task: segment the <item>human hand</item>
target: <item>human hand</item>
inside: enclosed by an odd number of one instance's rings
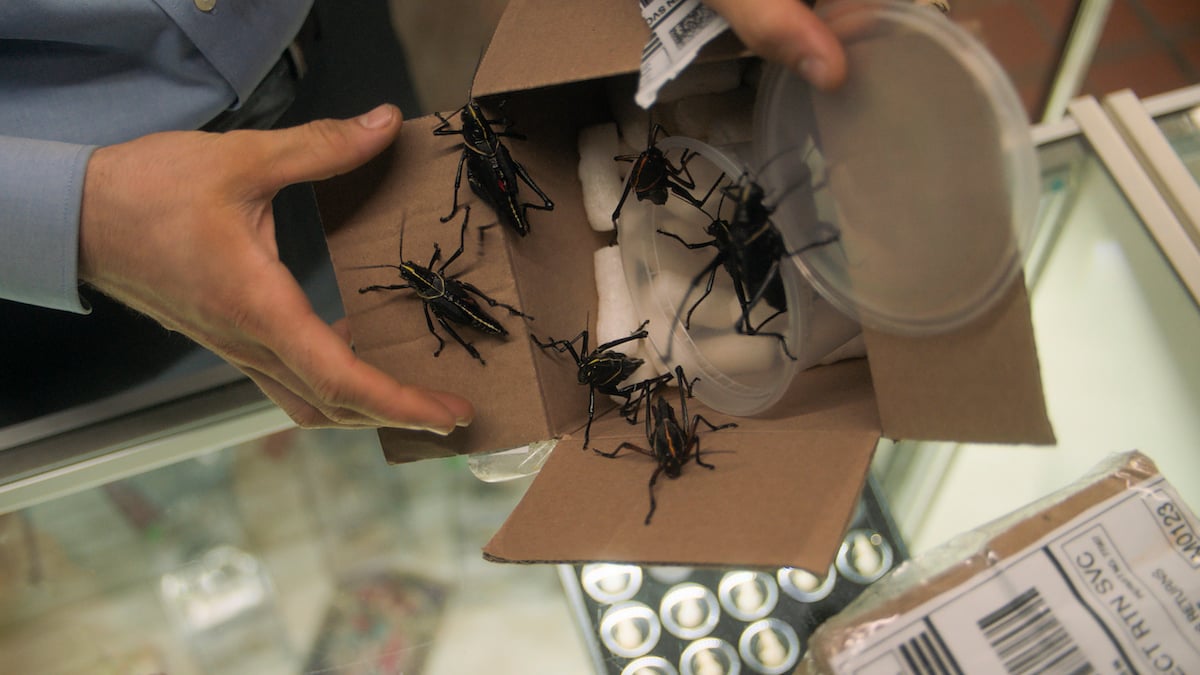
[[[317,316],[294,277],[278,258],[271,201],[278,190],[290,184],[327,178],[353,170],[384,149],[396,137],[401,121],[398,109],[388,104],[352,120],[321,120],[290,129],[223,133],[163,132],[95,150],[88,166],[80,218],[79,277],[104,293],[205,346],[244,372],[300,426],[396,427],[429,430],[443,435],[469,423],[475,411],[470,403],[457,395],[401,384],[354,355],[344,321],[330,326]]]
[[[846,77],[846,60],[844,50],[832,32],[813,11],[799,0],[705,0],[705,4],[725,18],[748,49],[765,59],[792,69],[818,88],[828,90],[839,87]]]

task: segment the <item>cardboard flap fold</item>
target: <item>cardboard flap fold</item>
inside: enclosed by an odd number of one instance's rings
[[[472,89],[476,97],[604,77],[638,70],[641,52],[650,34],[641,18],[637,3],[618,0],[600,0],[584,2],[562,2],[558,0],[510,0],[477,71]]]
[[[1029,299],[1022,278],[1017,278],[991,311],[963,328],[944,335],[908,337],[867,330],[865,336],[884,434],[893,439],[947,440],[963,442],[1052,444],[1056,441],[1046,409],[1030,315]]]
[[[812,397],[772,419],[741,420],[740,428],[700,432],[702,458],[716,467],[710,471],[690,461],[676,480],[661,474],[654,488],[658,506],[650,525],[643,524],[649,507],[648,482],[657,464],[646,456],[627,450],[610,460],[582,447],[582,438],[568,438],[560,442],[516,509],[483,551],[488,560],[512,562],[568,562],[597,560],[634,563],[764,567],[793,566],[819,572],[829,568],[860,494],[878,437],[874,405],[866,363],[857,360],[815,370],[804,388]],[[609,451],[630,438],[629,425],[617,415],[597,420],[592,429],[593,448]],[[700,413],[717,425],[732,419],[697,406],[688,413]],[[813,410],[807,405],[823,401]]]
[[[625,0],[589,0],[585,2],[564,2],[560,0],[510,0],[475,77],[473,93],[477,97],[600,78],[639,71],[641,55],[651,34],[640,13],[638,3]],[[700,61],[733,57],[744,53],[744,46],[729,32],[706,46],[698,57]]]

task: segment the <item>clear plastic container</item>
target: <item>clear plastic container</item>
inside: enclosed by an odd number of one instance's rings
[[[784,68],[767,67],[756,102],[754,125],[755,160],[763,188],[786,196],[777,206],[775,221],[792,251],[838,232],[837,244],[814,247],[793,259],[820,294],[865,325],[898,334],[932,334],[961,327],[989,309],[1017,275],[1036,220],[1038,168],[1025,111],[1001,67],[980,43],[939,13],[907,3],[845,0],[824,6],[820,14],[845,47],[849,71],[845,85],[834,92],[819,92]]]
[[[793,264],[781,264],[777,273],[786,304],[764,298],[754,304],[749,317],[756,334],[737,330],[743,312],[728,271],[717,263],[718,249],[701,245],[714,239],[705,229],[717,218],[730,219],[735,203],[721,193],[723,187],[734,185],[744,176],[753,175],[729,148],[717,148],[694,139],[672,135],[658,142],[658,148],[678,167],[686,151],[690,157],[686,165],[696,187],[689,191],[698,198],[707,196],[702,209],[674,197],[662,206],[626,201],[619,229],[619,240],[629,291],[639,316],[648,319],[649,340],[662,361],[671,369],[680,364],[689,378],[699,377],[693,394],[709,407],[726,414],[744,416],[762,412],[780,400],[798,369],[811,366],[858,333],[858,325],[837,312],[813,290]]]

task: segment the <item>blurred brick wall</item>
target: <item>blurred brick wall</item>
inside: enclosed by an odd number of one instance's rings
[[[1104,31],[1081,93],[1099,96],[1128,87],[1143,98],[1200,82],[1200,0],[1114,0]],[[462,104],[476,64],[505,5],[505,0],[390,0],[394,28],[404,44],[410,68],[424,111],[455,109]],[[1009,74],[1033,121],[1040,119],[1079,0],[951,0],[951,17],[976,35],[997,58]]]

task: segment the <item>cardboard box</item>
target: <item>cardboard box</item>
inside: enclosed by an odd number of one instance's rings
[[[463,330],[488,362],[483,367],[449,339],[438,359],[417,298],[410,292],[359,294],[360,286],[396,282],[395,271],[362,267],[397,262],[401,226],[405,258],[427,262],[437,241],[447,254],[457,246],[460,221],[439,222],[450,209],[459,137],[433,135],[434,116],[406,121],[395,146],[371,165],[318,186],[331,252],[358,354],[401,380],[459,392],[475,402],[478,412],[474,424],[443,439],[390,428],[379,432],[389,462],[506,449],[549,438],[562,439],[523,500],[484,551],[490,560],[520,562],[600,560],[705,565],[828,568],[853,509],[879,437],[1013,443],[1051,443],[1054,437],[1046,414],[1025,288],[1019,279],[988,314],[953,334],[914,339],[867,331],[868,358],[802,372],[780,405],[731,429],[703,436],[704,453],[717,469],[708,472],[689,463],[678,480],[660,480],[656,490],[659,506],[651,526],[644,526],[652,461],[635,453],[609,460],[581,450],[588,391],[575,382],[575,364],[543,354],[528,336],[571,338],[597,313],[591,255],[610,238],[589,229],[581,205],[576,139],[580,127],[608,120],[604,78],[634,77],[648,32],[634,3],[623,0],[564,3],[551,0],[511,0],[479,69],[472,94],[478,98],[504,94],[504,113],[528,139],[507,142],[512,153],[557,205],[553,212],[530,211],[531,234],[523,239],[501,227],[487,229],[481,247],[473,229],[462,257],[449,269],[493,297],[533,315],[533,322],[499,314],[511,335],[502,341]],[[591,432],[593,446],[608,449],[625,440],[644,443],[643,428],[609,415],[596,419]],[[461,197],[472,205],[471,227],[495,222],[495,215],[468,191],[464,182]],[[717,40],[701,58],[734,58],[743,52],[735,40]],[[693,402],[689,407],[718,423],[729,420]]]

